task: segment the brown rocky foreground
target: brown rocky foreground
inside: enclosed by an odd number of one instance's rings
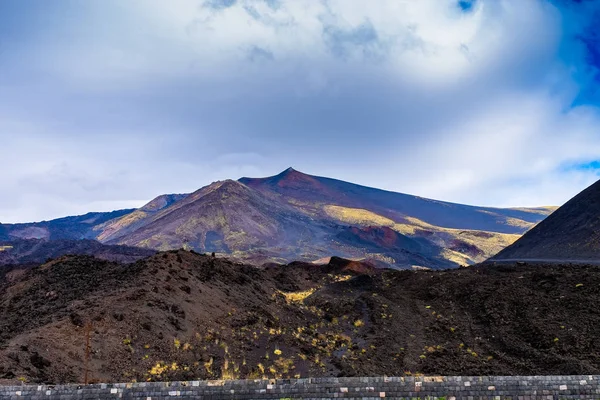
[[[3,383],[50,383],[83,382],[87,323],[91,324],[90,338],[89,377],[94,382],[117,382],[175,380],[360,376],[471,375],[543,375],[598,374],[600,370],[600,343],[596,338],[600,319],[600,268],[596,266],[552,265],[485,265],[449,271],[397,271],[376,269],[369,265],[335,258],[327,265],[297,263],[259,268],[185,251],[170,251],[125,265],[83,256],[63,257],[31,269],[14,268],[0,274],[0,377]]]

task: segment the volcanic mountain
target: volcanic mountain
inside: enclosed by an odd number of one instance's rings
[[[104,243],[143,247],[159,250],[182,248],[226,254],[235,258],[256,263],[272,262],[311,261],[332,256],[356,259],[367,259],[401,268],[422,267],[438,269],[472,264],[484,260],[513,242],[552,211],[551,207],[524,209],[502,209],[470,206],[444,202],[371,188],[333,179],[308,175],[290,168],[275,176],[267,178],[245,178],[215,182],[191,194],[160,196],[140,209],[120,211],[113,214],[95,214],[91,217],[70,217],[66,219],[35,224],[0,225],[0,239],[39,237],[46,238],[96,239]],[[73,221],[72,232],[65,225],[65,221]]]
[[[91,324],[89,374],[93,382],[168,381],[176,380],[342,376],[399,376],[419,373],[441,375],[584,375],[600,373],[600,342],[597,338],[600,269],[592,266],[546,265],[494,265],[439,271],[402,271],[374,268],[369,264],[335,258],[322,265],[298,262],[261,268],[182,250],[160,253],[131,264],[115,263],[86,256],[65,256],[29,269],[0,273],[0,383],[43,383],[81,382],[84,374],[87,324]]]
[[[512,245],[502,251],[492,258],[496,260],[505,259],[525,260],[529,259],[546,260],[600,260],[600,180],[580,193],[527,233]]]

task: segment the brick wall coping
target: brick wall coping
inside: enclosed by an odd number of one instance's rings
[[[119,383],[84,385],[71,384],[65,385],[26,385],[0,386],[0,399],[23,400],[122,399],[160,400],[165,399],[207,399],[211,400],[232,399],[329,399],[339,398],[360,399],[380,399],[384,398],[405,399],[458,400],[513,400],[600,399],[600,375],[574,375],[570,376],[429,376],[407,377],[368,377],[241,380]]]

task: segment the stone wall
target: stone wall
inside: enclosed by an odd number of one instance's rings
[[[0,386],[0,399],[21,400],[42,399],[47,400],[94,399],[140,399],[144,400],[201,398],[213,400],[226,399],[321,399],[329,398],[368,399],[392,398],[399,399],[433,399],[456,400],[460,399],[473,400],[477,399],[496,400],[575,399],[600,399],[600,376],[585,376],[482,377],[390,377],[368,378],[316,378],[281,380],[194,381],[184,382],[170,382],[80,385]]]

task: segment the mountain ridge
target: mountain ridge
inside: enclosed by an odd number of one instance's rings
[[[96,215],[97,223],[84,223],[77,218],[71,237],[65,227],[58,234],[53,231],[55,223],[0,226],[0,239],[21,238],[97,239],[103,243],[142,247],[160,250],[183,248],[226,254],[237,259],[258,263],[273,262],[310,261],[333,256],[355,259],[369,259],[400,268],[422,267],[440,269],[473,264],[493,255],[508,245],[552,211],[547,208],[523,208],[505,209],[462,205],[368,187],[330,178],[309,175],[289,168],[276,175],[263,178],[242,178],[214,182],[188,194],[174,194],[158,196],[139,209]]]

